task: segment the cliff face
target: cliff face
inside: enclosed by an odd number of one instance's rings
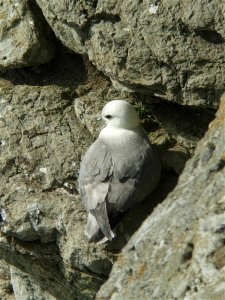
[[[224,196],[225,192],[224,167],[225,140],[224,99],[220,97],[225,87],[224,55],[225,43],[224,7],[221,1],[123,1],[39,1],[6,1],[0,1],[0,151],[0,257],[3,267],[0,273],[1,299],[13,299],[9,281],[7,263],[11,266],[11,279],[16,299],[94,299],[119,299],[223,299],[225,291],[224,284]],[[101,129],[96,117],[106,102],[117,98],[129,100],[135,105],[140,114],[151,141],[158,151],[163,165],[163,172],[159,186],[154,193],[126,215],[117,228],[117,236],[112,242],[102,245],[88,244],[83,233],[87,215],[79,197],[77,182],[80,158]],[[220,103],[220,108],[213,123],[214,114]]]
[[[67,2],[36,0],[47,20],[58,38],[69,48],[73,51],[87,54],[91,61],[113,81],[115,87],[120,86],[130,90],[156,96],[167,100],[188,105],[207,106],[216,107],[218,103],[216,100],[224,88],[224,76],[220,67],[224,60],[224,41],[225,37],[223,7],[222,1],[213,1],[203,0],[198,3],[194,1],[140,1],[126,0],[121,3],[115,0],[109,1],[105,0],[97,1],[76,1],[76,6],[72,0]]]
[[[99,293],[99,299],[149,299],[198,299],[223,299],[225,294],[224,284],[225,264],[224,222],[225,218],[225,180],[224,176],[225,156],[225,124],[224,120],[225,114],[225,94],[221,101],[221,105],[216,118],[210,125],[207,134],[199,143],[193,157],[187,164],[175,189],[160,206],[156,208],[130,240],[114,266],[108,282],[102,287]]]

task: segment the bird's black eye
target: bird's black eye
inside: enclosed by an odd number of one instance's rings
[[[105,118],[110,119],[113,117],[110,115],[106,115]]]

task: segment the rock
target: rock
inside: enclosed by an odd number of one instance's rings
[[[219,98],[225,88],[225,75],[223,71],[225,43],[225,26],[223,20],[223,6],[219,0],[214,1],[206,0],[197,3],[193,0],[185,1],[132,1],[128,0],[121,2],[104,0],[87,2],[87,1],[66,2],[37,0],[38,5],[58,38],[72,51],[87,55],[92,62],[112,80],[115,88],[129,92],[136,92],[185,105],[216,108],[219,102]]]
[[[215,129],[215,141],[209,143],[208,150],[204,152],[199,145],[194,160],[202,152],[204,164],[197,161],[188,164],[177,188],[166,201],[159,205],[174,188],[187,160],[191,157],[198,142],[202,137],[214,115],[221,91],[224,87],[223,59],[224,49],[224,23],[222,19],[222,5],[204,0],[204,8],[192,1],[179,3],[175,1],[145,2],[125,1],[121,4],[114,1],[38,1],[23,1],[17,2],[2,1],[0,19],[3,25],[0,47],[7,47],[10,60],[2,62],[0,58],[0,257],[11,266],[11,274],[16,299],[93,299],[100,287],[108,278],[114,261],[119,258],[111,277],[99,293],[100,297],[107,295],[106,286],[111,292],[124,274],[124,289],[131,284],[130,294],[141,298],[155,284],[154,295],[159,295],[158,299],[178,298],[185,294],[195,299],[204,298],[208,291],[204,284],[209,282],[206,269],[215,274],[215,281],[209,287],[215,283],[218,294],[223,290],[223,284],[216,286],[222,269],[224,248],[211,228],[219,226],[222,218],[213,216],[220,211],[209,198],[212,192],[218,190],[214,177],[217,173],[214,162],[219,154],[220,129]],[[88,244],[83,233],[86,220],[86,213],[79,197],[76,183],[81,157],[101,129],[97,118],[104,104],[115,98],[124,99],[133,103],[141,116],[151,142],[158,150],[163,166],[162,177],[158,188],[146,199],[126,215],[117,227],[117,237],[110,243],[102,245]],[[136,279],[136,273],[144,278],[148,277],[153,281],[142,291],[141,282]],[[148,243],[144,241],[142,229],[132,236],[152,213],[152,222],[147,219],[142,228],[147,228]],[[215,254],[207,252],[208,238],[216,241]],[[204,183],[200,173],[214,167]],[[155,283],[164,272],[166,279],[159,284]],[[218,174],[218,183],[222,192],[223,182]],[[137,249],[129,250],[140,237]],[[121,257],[120,251],[129,242]],[[55,40],[51,27],[60,41]],[[204,270],[206,261],[212,264]],[[165,287],[167,278],[171,288]],[[61,40],[70,50],[60,45]],[[55,47],[55,57],[48,63],[52,56]],[[73,51],[84,54],[82,58]],[[127,260],[131,268],[127,271]],[[223,163],[218,165],[222,172]],[[24,45],[16,46],[22,40]],[[144,250],[144,243],[150,252]],[[97,66],[97,71],[89,60]],[[148,226],[152,227],[148,236]],[[142,256],[135,260],[138,253]],[[155,236],[156,244],[152,244]],[[42,11],[49,24],[44,19]],[[185,262],[179,264],[179,259]]]
[[[56,300],[56,298],[52,296],[47,292],[41,289],[39,285],[38,285],[26,274],[22,272],[18,269],[14,267],[11,267],[11,278],[15,295],[17,300],[36,300],[34,299],[43,300],[47,299],[52,300]]]
[[[12,273],[13,283],[16,297],[45,298],[50,294],[57,299],[91,299],[108,276],[117,252],[121,249],[125,242],[123,235],[124,230],[120,229],[121,235],[111,246],[111,251],[109,245],[102,245],[88,244],[83,233],[86,220],[86,212],[78,196],[76,182],[81,156],[92,142],[92,138],[84,126],[80,126],[74,112],[74,102],[85,100],[84,92],[85,87],[78,89],[76,94],[75,87],[82,76],[75,77],[71,71],[67,69],[65,63],[61,81],[59,77],[60,72],[54,70],[58,77],[56,83],[60,82],[61,86],[53,84],[52,72],[51,68],[42,67],[17,71],[16,75],[11,71],[4,73],[5,79],[0,79],[1,97],[0,134],[1,146],[0,168],[1,172],[0,182],[1,186],[0,223],[1,230],[0,249],[1,256],[5,261],[14,266]],[[119,97],[118,92],[109,87],[109,83],[101,83],[102,89],[86,98],[86,107],[104,93],[107,97]],[[70,85],[69,79],[64,77],[65,71],[70,73]],[[95,116],[100,103],[91,112]],[[126,232],[127,236],[132,234],[132,229],[130,233]],[[103,97],[103,102],[108,100]],[[23,79],[24,84],[20,84]]]
[[[224,277],[225,265],[224,255],[225,251],[224,239],[225,201],[225,181],[224,177],[225,157],[225,94],[221,99],[220,108],[215,119],[210,125],[208,131],[199,143],[192,159],[187,163],[176,187],[163,203],[158,206],[133,236],[123,250],[113,268],[108,281],[101,288],[96,299],[150,299],[189,299],[193,300],[202,299],[206,300],[215,299],[222,299],[225,293]]]
[[[26,297],[46,298],[48,293],[57,299],[91,299],[108,276],[116,254],[137,228],[145,216],[152,208],[151,202],[128,214],[120,225],[118,238],[110,245],[103,245],[87,244],[83,233],[86,220],[86,213],[77,193],[75,182],[78,171],[80,157],[90,140],[88,132],[80,128],[76,120],[74,112],[74,90],[70,88],[52,86],[40,87],[21,85],[13,86],[4,80],[1,87],[3,96],[1,122],[1,180],[1,228],[0,247],[1,255],[5,261],[16,267],[13,272],[13,284],[17,298]],[[133,214],[136,215],[136,222],[126,230],[125,223],[132,224]],[[168,185],[166,193],[172,187]],[[18,285],[23,287],[18,291]],[[28,289],[29,284],[34,288]]]
[[[36,15],[33,14],[31,5],[25,0],[18,1],[0,0],[0,22],[1,26],[0,35],[0,70],[5,70],[11,68],[15,68],[46,63],[52,59],[54,55],[54,50],[52,45],[45,34],[47,30],[44,31],[44,25],[38,15],[38,10],[35,11]]]
[[[47,298],[49,294],[57,299],[92,299],[100,287],[107,279],[116,256],[153,208],[175,186],[177,176],[172,173],[164,174],[160,188],[139,206],[128,213],[118,227],[118,237],[110,244],[100,245],[88,244],[83,233],[86,220],[86,213],[78,195],[76,181],[81,156],[92,142],[93,138],[85,127],[86,125],[94,135],[98,132],[91,121],[100,113],[102,107],[100,100],[105,103],[113,98],[120,98],[129,97],[126,93],[121,94],[113,89],[110,83],[100,78],[89,68],[87,73],[91,72],[85,85],[76,88],[85,76],[74,75],[72,65],[66,62],[73,61],[73,56],[62,54],[63,67],[55,61],[53,71],[50,66],[24,69],[15,72],[11,70],[4,73],[4,79],[0,79],[1,97],[0,133],[1,147],[0,167],[1,173],[0,182],[1,186],[0,201],[0,226],[1,230],[0,243],[0,253],[5,262],[13,265],[12,276],[16,297]],[[79,64],[78,57],[76,61],[78,71],[83,70]],[[75,116],[74,103],[79,119]]]
[[[4,80],[1,86],[1,92],[3,96],[1,102],[2,110],[0,127],[1,137],[1,157],[0,161],[1,175],[1,236],[0,241],[1,255],[5,261],[13,265],[30,276],[32,281],[57,299],[62,298],[66,295],[67,299],[90,299],[95,294],[112,265],[110,256],[100,247],[86,244],[83,234],[83,228],[86,221],[85,211],[77,195],[76,179],[78,172],[80,156],[91,139],[87,132],[79,128],[74,112],[74,92],[73,88],[50,86],[40,87],[21,85],[13,86]]]
[[[14,300],[15,298],[13,292],[13,290],[10,275],[10,269],[9,267],[4,261],[0,260],[0,299],[3,300]]]

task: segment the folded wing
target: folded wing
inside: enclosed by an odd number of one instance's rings
[[[80,172],[79,181],[80,192],[82,200],[87,210],[96,220],[99,227],[104,235],[110,240],[112,239],[112,233],[110,223],[114,224],[112,218],[115,218],[117,214],[126,211],[141,200],[153,190],[158,181],[157,176],[153,173],[157,171],[158,165],[157,158],[148,143],[138,144],[137,149],[116,149],[119,151],[112,150],[109,145],[105,144],[102,140],[97,139],[91,146],[86,153],[82,161]],[[89,224],[89,233],[87,233],[91,241],[96,234],[96,225],[94,230]]]

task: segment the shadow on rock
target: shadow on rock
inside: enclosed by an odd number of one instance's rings
[[[126,245],[131,236],[135,233],[144,221],[153,211],[156,206],[164,200],[169,193],[173,190],[177,183],[178,177],[174,172],[170,171],[163,171],[161,177],[159,184],[155,191],[141,202],[136,205],[133,209],[127,212],[127,213],[118,225],[116,231],[117,236],[110,242],[107,243],[105,248],[106,250],[115,254],[120,252],[122,248]]]

